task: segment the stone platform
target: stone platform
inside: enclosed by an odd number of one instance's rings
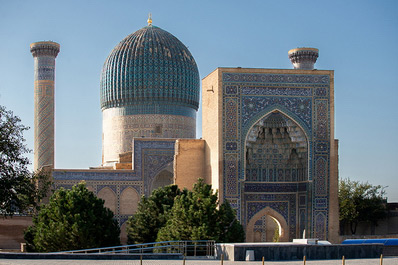
[[[383,244],[341,245],[315,245],[294,243],[288,242],[290,243],[250,243],[228,244],[217,244],[216,249],[217,258],[220,259],[222,253],[225,260],[238,261],[244,261],[246,258],[246,251],[254,250],[254,261],[261,261],[263,256],[268,261],[291,260],[302,260],[305,255],[308,261],[309,260],[341,259],[343,255],[347,259],[379,258],[383,251]]]

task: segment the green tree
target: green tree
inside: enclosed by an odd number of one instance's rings
[[[48,174],[43,171],[32,173],[28,170],[28,166],[31,162],[24,156],[31,151],[26,147],[23,132],[29,129],[29,128],[21,124],[21,120],[10,111],[6,110],[4,106],[0,106],[0,213],[3,217],[10,216],[17,212],[28,212],[34,209],[46,194],[50,185]],[[40,185],[37,184],[40,180]]]
[[[385,187],[378,185],[374,186],[366,182],[352,181],[349,179],[342,179],[339,184],[339,196],[340,218],[341,225],[349,224],[352,235],[356,233],[356,229],[359,222],[369,222],[373,226],[377,226],[377,222],[387,216],[387,211],[386,204],[387,200],[385,196]]]
[[[244,242],[245,238],[245,233],[243,228],[239,221],[236,218],[236,211],[232,208],[226,199],[223,204],[220,205],[218,215],[219,216],[218,220],[219,226],[219,237],[218,242],[222,243],[233,242]]]
[[[166,215],[173,206],[175,197],[182,193],[177,185],[171,185],[154,190],[149,197],[142,197],[140,203],[139,201],[137,212],[129,218],[127,225],[128,244],[138,244],[142,243],[155,242],[159,229],[164,226],[167,220]]]
[[[213,193],[211,186],[206,184],[201,178],[194,186],[192,191],[188,191],[176,197],[173,206],[167,215],[167,223],[158,231],[157,241],[180,240],[214,240],[218,242],[242,242],[244,238],[243,228],[236,219],[234,211],[227,202],[219,206],[217,193]]]
[[[49,252],[78,249],[93,248],[120,245],[119,237],[120,229],[117,222],[113,217],[112,211],[104,207],[104,201],[98,198],[90,191],[86,188],[84,182],[80,184],[73,186],[71,190],[59,189],[51,196],[49,204],[41,206],[39,213],[33,219],[33,226],[29,227],[25,233],[25,240],[30,251],[45,252]]]

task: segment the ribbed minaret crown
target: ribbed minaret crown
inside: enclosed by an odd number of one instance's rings
[[[315,48],[302,47],[304,48],[299,48],[293,49],[288,52],[289,59],[290,59],[295,69],[309,70],[313,70],[319,54],[319,50]]]
[[[31,44],[30,46],[30,50],[33,56],[33,57],[42,56],[52,56],[56,57],[58,54],[60,50],[60,46],[58,43],[50,41],[43,41],[41,42],[36,42]]]

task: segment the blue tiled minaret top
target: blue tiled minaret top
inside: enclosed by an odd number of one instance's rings
[[[179,106],[183,109],[191,109],[196,112],[198,108],[199,100],[199,72],[195,61],[191,54],[185,45],[174,36],[161,28],[149,24],[149,25],[128,36],[119,43],[112,51],[106,60],[103,67],[101,78],[101,106],[102,110],[115,107],[122,107],[133,108],[137,110],[142,114],[148,112],[152,113],[156,112],[149,106],[154,106],[154,108],[163,109],[156,107],[166,105]]]

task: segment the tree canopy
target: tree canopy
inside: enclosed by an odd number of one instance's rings
[[[127,224],[128,244],[135,244],[155,242],[159,229],[164,226],[167,220],[166,214],[173,206],[175,197],[182,193],[177,185],[171,185],[154,190],[148,198],[142,197],[140,202],[139,202],[137,211],[134,216],[130,217]]]
[[[211,185],[205,184],[201,178],[194,186],[192,192],[185,189],[181,191],[176,185],[172,185],[160,188],[154,191],[148,198],[143,196],[139,204],[137,212],[129,219],[127,227],[128,239],[129,244],[145,243],[158,241],[185,240],[215,240],[218,242],[242,242],[244,239],[244,232],[243,228],[236,218],[236,214],[227,201],[220,205],[218,201],[217,193],[213,193]]]
[[[27,243],[28,250],[40,252],[50,252],[68,250],[114,246],[120,244],[119,236],[120,230],[118,223],[114,218],[112,211],[104,206],[104,200],[98,198],[90,191],[86,188],[84,182],[74,186],[70,191],[63,188],[58,189],[50,198],[49,204],[43,205],[37,215],[33,219],[33,226],[30,226],[25,233],[25,239]]]
[[[167,223],[158,231],[157,241],[182,240],[214,240],[218,242],[244,242],[244,232],[243,228],[236,218],[235,212],[231,207],[227,201],[219,205],[217,193],[213,193],[211,185],[206,184],[200,179],[194,186],[192,191],[187,191],[176,197],[173,206],[167,215]]]
[[[366,182],[352,181],[349,179],[342,179],[339,184],[339,196],[340,220],[342,224],[349,224],[351,229],[351,233],[355,235],[357,226],[359,222],[370,222],[371,224],[376,226],[378,221],[386,217],[387,213],[385,192],[385,188],[379,185],[374,186]]]
[[[29,128],[21,124],[21,120],[10,111],[6,110],[4,106],[0,106],[0,214],[5,217],[12,215],[17,212],[21,213],[31,210],[47,193],[49,185],[49,176],[43,171],[32,173],[28,170],[29,161],[25,154],[31,151],[26,147],[23,135],[24,131],[28,130]],[[36,184],[40,181],[40,185]]]

